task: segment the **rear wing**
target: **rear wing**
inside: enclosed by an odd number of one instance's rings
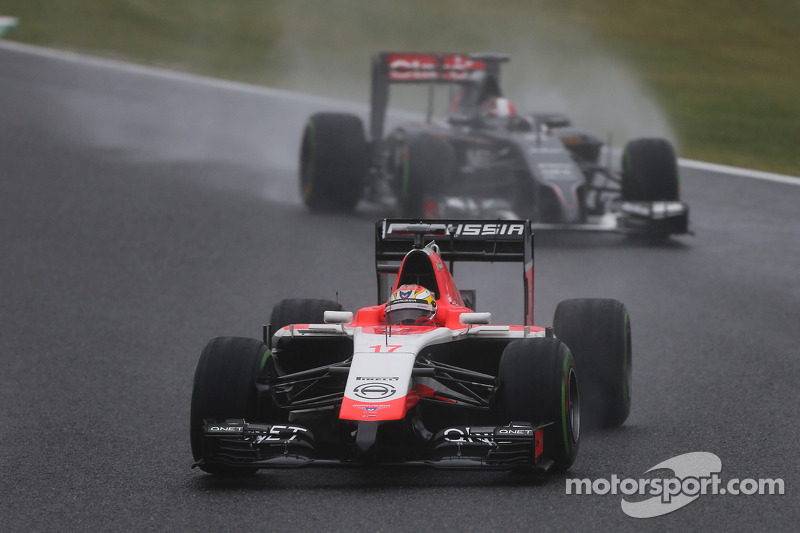
[[[500,64],[508,60],[508,56],[490,53],[472,54],[444,53],[382,52],[373,57],[372,67],[370,134],[372,141],[382,138],[386,112],[389,104],[389,84],[432,84],[436,83],[455,84],[471,83],[487,75],[499,80]]]
[[[534,288],[533,237],[530,220],[506,220],[498,221],[476,220],[453,220],[383,219],[376,223],[375,259],[378,282],[378,301],[383,304],[389,297],[387,286],[383,282],[387,275],[396,274],[406,254],[413,248],[420,248],[435,239],[442,259],[448,263],[452,275],[455,261],[474,262],[521,262],[523,266],[525,325],[533,325]]]

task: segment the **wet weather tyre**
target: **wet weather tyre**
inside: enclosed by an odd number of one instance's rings
[[[397,182],[400,211],[401,216],[411,218],[420,218],[425,216],[425,203],[429,195],[441,194],[449,184],[453,183],[456,167],[456,155],[453,146],[445,140],[424,136],[411,138],[403,148],[401,154],[402,158]]]
[[[668,140],[657,138],[641,138],[629,142],[624,149],[621,162],[622,170],[622,200],[627,201],[641,201],[645,202],[662,201],[679,201],[679,180],[677,158],[674,149]]]
[[[520,422],[541,423],[553,423],[543,428],[543,456],[553,460],[552,471],[566,471],[573,463],[578,453],[581,418],[581,404],[574,361],[569,349],[563,342],[554,338],[535,338],[513,341],[505,349],[501,357],[498,373],[494,405],[500,423]]]
[[[313,211],[336,211],[345,212],[352,211],[362,196],[368,168],[368,146],[362,121],[357,116],[340,113],[317,113],[310,117],[303,132],[300,157],[300,191],[303,202]]]
[[[205,419],[239,419],[252,420],[257,416],[258,404],[258,393],[256,387],[256,379],[266,358],[267,348],[260,340],[237,337],[219,337],[211,340],[202,352],[195,371],[191,403],[190,426],[190,436],[192,453],[195,460],[205,459],[203,447],[203,427]],[[245,475],[254,473],[256,469],[216,464],[204,464],[199,467],[209,473],[220,475]]]
[[[342,306],[337,301],[322,299],[284,299],[275,305],[271,314],[270,323],[274,331],[291,324],[319,324],[324,323],[324,312],[328,310],[337,311],[342,310]]]
[[[631,402],[632,360],[631,327],[629,314],[623,303],[612,299],[575,299],[562,301],[556,308],[553,324],[555,336],[568,345],[573,355],[580,380],[583,403],[583,418],[587,427],[597,427],[610,428],[622,425],[629,415]]]

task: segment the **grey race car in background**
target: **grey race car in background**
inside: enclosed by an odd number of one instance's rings
[[[680,200],[677,159],[670,141],[658,138],[642,138],[629,141],[623,150],[620,171],[601,161],[602,143],[593,133],[573,127],[566,115],[549,113],[491,113],[490,105],[504,99],[500,86],[500,65],[509,59],[506,55],[488,54],[380,53],[373,58],[369,136],[359,116],[344,113],[322,112],[309,117],[303,133],[300,157],[300,188],[303,201],[313,211],[352,211],[361,199],[393,207],[400,216],[415,218],[526,218],[532,220],[534,229],[560,229],[613,231],[656,237],[688,233],[688,205]],[[399,125],[384,133],[391,85],[421,84],[429,87],[426,119]],[[445,86],[445,114],[434,114],[434,108],[441,99],[433,88]]]

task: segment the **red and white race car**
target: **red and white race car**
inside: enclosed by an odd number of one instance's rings
[[[646,137],[632,140],[623,148],[619,166],[601,155],[609,150],[594,132],[574,126],[565,114],[545,112],[525,113],[518,111],[501,87],[501,68],[510,58],[501,54],[383,52],[373,57],[369,120],[366,128],[359,114],[321,111],[310,116],[304,129],[300,147],[299,182],[302,200],[311,211],[352,211],[361,200],[390,209],[404,217],[442,218],[530,219],[538,230],[611,231],[658,240],[689,233],[689,205],[681,200],[677,156],[669,140]],[[391,92],[398,90],[411,97],[414,87],[428,89],[418,96],[425,113],[410,120],[387,122]]]
[[[625,306],[616,300],[596,299],[565,300],[558,305],[551,328],[533,325],[533,237],[529,221],[424,221],[384,219],[376,224],[376,262],[379,304],[351,313],[332,300],[285,300],[276,305],[262,339],[222,337],[211,340],[202,353],[195,373],[191,407],[191,442],[195,465],[212,474],[241,474],[259,469],[331,464],[417,464],[455,468],[524,469],[541,472],[567,470],[575,460],[580,438],[582,398],[585,422],[608,427],[623,424],[630,410],[631,348],[630,320]],[[522,262],[525,317],[523,325],[493,325],[490,313],[473,311],[474,291],[459,291],[451,273],[457,261]]]

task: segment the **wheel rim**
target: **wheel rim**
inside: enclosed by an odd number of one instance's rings
[[[308,201],[313,193],[314,161],[316,148],[315,145],[315,130],[313,121],[309,121],[307,125],[301,150],[301,168],[300,172],[301,178],[301,193],[304,200]]]
[[[625,351],[624,364],[625,366],[623,370],[624,374],[624,384],[625,388],[624,393],[624,398],[629,402],[631,398],[632,376],[632,355],[631,330],[629,316],[626,312],[625,317]]]
[[[573,368],[570,368],[568,379],[568,397],[567,408],[568,424],[574,440],[576,442],[578,441],[580,433],[580,399],[576,374]]]

